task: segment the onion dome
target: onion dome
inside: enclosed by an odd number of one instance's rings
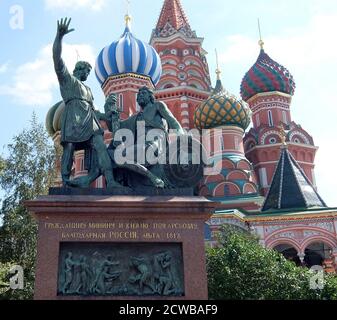
[[[48,112],[46,118],[46,129],[49,135],[52,136],[57,132],[61,130],[61,117],[65,107],[64,101],[62,100],[54,105]]]
[[[223,88],[220,78],[218,77],[216,87],[211,96],[196,109],[194,116],[194,123],[197,129],[209,129],[221,126],[238,126],[245,130],[246,130],[250,123],[251,117],[251,112],[247,103],[238,99]]]
[[[130,16],[126,15],[126,28],[121,38],[113,42],[102,50],[97,58],[95,70],[97,78],[101,85],[111,76],[129,73],[134,73],[143,75],[149,77],[155,86],[159,82],[162,72],[162,66],[160,57],[154,48],[148,44],[134,37],[129,26]]]
[[[259,56],[256,62],[252,67],[246,74],[243,79],[241,85],[241,94],[242,98],[246,101],[255,95],[260,93],[277,91],[291,95],[294,95],[296,85],[295,84],[293,77],[287,69],[283,66],[271,59],[268,54],[267,55],[262,47]]]

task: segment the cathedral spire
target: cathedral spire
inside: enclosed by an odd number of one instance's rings
[[[261,27],[260,23],[260,19],[258,19],[258,23],[259,37],[259,42],[258,42],[261,49],[262,50],[264,50],[264,42],[262,38]]]
[[[165,27],[165,26],[168,21],[175,30],[179,30],[180,28],[188,26],[190,28],[188,20],[183,10],[180,0],[165,0],[162,9],[157,25],[156,29],[161,29]]]
[[[165,37],[171,36],[173,34],[179,32],[183,33],[186,37],[196,37],[194,32],[192,32],[189,22],[185,13],[182,7],[180,0],[165,0],[162,9],[156,26],[155,31],[156,36]]]
[[[309,180],[300,166],[290,153],[286,144],[282,144],[281,149],[281,155],[268,193],[263,206],[262,211],[263,212],[270,210],[293,209],[301,209],[306,208],[306,209],[318,207],[326,207],[325,203],[317,192],[312,184]]]
[[[216,71],[217,78],[216,85],[213,91],[213,94],[219,94],[223,92],[224,90],[221,80],[221,69],[220,71],[218,56],[217,49],[215,49],[216,61],[216,65],[217,67],[215,73]]]
[[[131,22],[132,18],[130,14],[130,0],[126,0],[127,10],[125,17],[125,23],[127,28],[130,29],[131,25]]]

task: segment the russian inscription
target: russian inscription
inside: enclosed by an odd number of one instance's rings
[[[60,231],[62,241],[71,240],[105,240],[107,241],[122,240],[126,241],[131,240],[145,241],[150,240],[174,240],[178,241],[182,239],[182,232],[198,230],[198,225],[194,223],[160,223],[156,222],[150,223],[131,221],[129,222],[103,222],[95,223],[91,222],[73,223],[45,222],[44,224],[44,228],[50,231]]]

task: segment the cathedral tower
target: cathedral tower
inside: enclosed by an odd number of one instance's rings
[[[201,102],[208,98],[211,90],[211,84],[206,56],[207,52],[202,48],[203,38],[197,37],[196,32],[192,30],[187,18],[183,10],[180,0],[165,0],[156,26],[152,33],[150,43],[156,49],[160,56],[162,63],[163,74],[159,82],[156,86],[156,98],[164,101],[185,129],[193,128],[193,115],[196,108]]]
[[[270,186],[280,154],[281,137],[283,128],[286,132],[286,140],[288,145],[289,151],[301,167],[309,180],[316,187],[314,172],[314,161],[317,148],[314,144],[312,137],[299,125],[292,120],[290,106],[295,90],[295,83],[292,75],[286,68],[275,61],[265,52],[262,41],[260,41],[261,50],[256,62],[243,78],[241,85],[241,96],[249,105],[252,111],[253,127],[246,135],[244,139],[244,145],[247,158],[254,164],[255,171],[258,178],[262,194],[266,195]]]
[[[196,109],[194,117],[194,123],[197,128],[210,136],[203,145],[206,150],[213,168],[204,178],[200,186],[200,194],[233,205],[233,201],[237,207],[251,209],[255,207],[254,202],[250,199],[258,197],[258,188],[253,167],[244,155],[243,138],[244,134],[251,121],[251,112],[248,106],[244,101],[240,100],[223,88],[220,78],[220,71],[217,67],[217,81],[216,86],[210,97],[205,101]]]

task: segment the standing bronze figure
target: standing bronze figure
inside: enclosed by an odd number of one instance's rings
[[[58,79],[60,87],[61,95],[65,103],[65,110],[62,116],[61,127],[61,143],[63,147],[63,152],[61,168],[62,174],[62,178],[64,186],[71,185],[70,176],[73,163],[74,151],[77,150],[87,149],[95,152],[99,169],[106,178],[108,188],[118,187],[120,186],[115,180],[113,176],[112,164],[109,157],[103,138],[103,130],[95,114],[93,103],[93,96],[89,87],[84,84],[88,77],[92,68],[89,63],[82,61],[77,62],[73,75],[70,74],[61,56],[62,52],[62,41],[64,36],[74,31],[74,29],[69,29],[71,19],[64,18],[58,21],[57,32],[53,47],[53,54],[54,66]]]

